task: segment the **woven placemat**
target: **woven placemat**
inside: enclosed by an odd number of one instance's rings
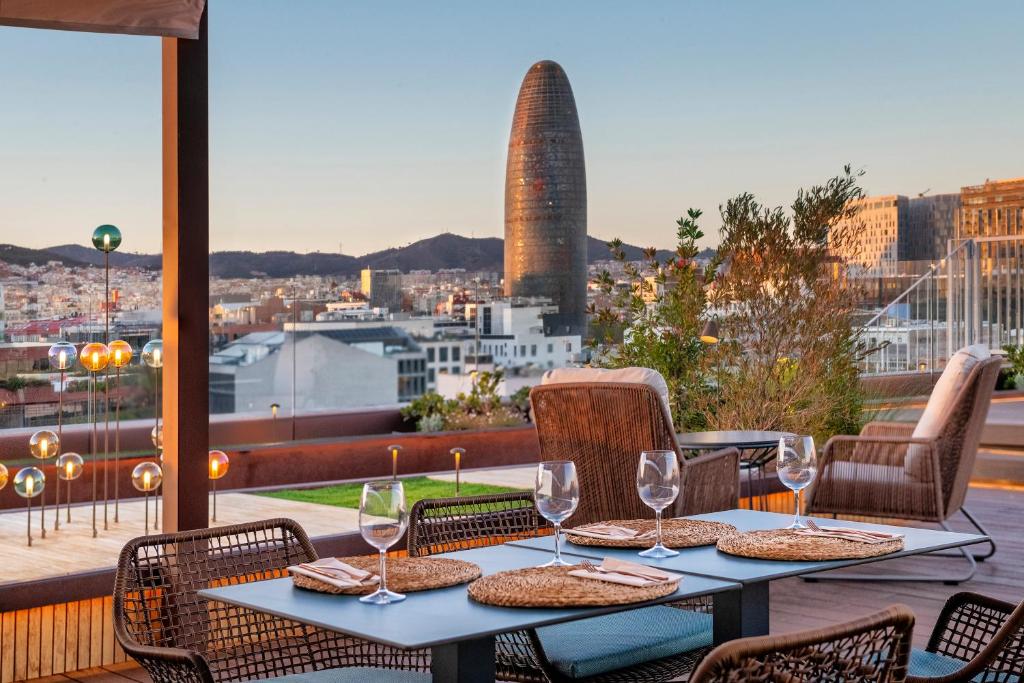
[[[671,548],[682,548],[713,545],[724,535],[735,532],[736,528],[729,524],[719,522],[687,519],[668,519],[662,521],[662,535],[664,545]],[[572,529],[564,530],[568,541],[576,545],[601,547],[646,548],[654,545],[655,520],[638,519],[634,520],[611,520],[604,523],[636,530],[641,533],[652,532],[651,537],[627,539],[601,539],[573,534]]]
[[[538,608],[545,607],[576,607],[627,604],[651,600],[675,593],[679,582],[663,583],[645,587],[637,587],[572,576],[567,573],[579,567],[536,567],[506,571],[486,576],[473,582],[468,589],[469,596],[475,601],[493,606]]]
[[[788,561],[821,561],[875,557],[890,554],[902,550],[904,546],[902,538],[876,544],[864,543],[838,538],[829,538],[799,535],[790,529],[756,531],[730,534],[722,537],[717,544],[718,550],[730,554],[749,558]]]
[[[481,569],[474,563],[447,558],[413,557],[388,557],[387,562],[387,589],[403,593],[429,590],[467,583],[481,576]],[[347,588],[339,588],[299,574],[294,574],[292,578],[295,586],[304,589],[333,594],[357,595],[368,594],[378,589],[376,585]],[[375,573],[379,572],[379,558],[375,556],[338,557],[343,562],[357,568]]]

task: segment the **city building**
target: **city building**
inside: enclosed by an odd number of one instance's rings
[[[547,297],[557,305],[558,315],[550,322],[564,334],[584,335],[586,327],[587,249],[587,218],[586,179],[582,137],[573,93],[568,78],[560,65],[551,61],[541,61],[532,66],[523,80],[516,104],[508,147],[505,193],[504,292],[506,297]]]
[[[961,191],[962,207],[957,215],[956,234],[957,239],[995,236],[1024,235],[1024,220],[1021,215],[1024,210],[1024,177],[1004,180],[986,180],[985,184],[963,187]]]
[[[371,308],[385,308],[392,312],[398,312],[402,310],[403,293],[402,288],[402,276],[400,271],[396,269],[374,269],[366,268],[361,271],[361,292],[368,300]]]
[[[481,358],[486,357],[496,366],[504,368],[509,375],[524,370],[542,370],[564,367],[571,363],[581,353],[582,337],[578,334],[561,334],[559,328],[548,325],[550,321],[557,318],[557,308],[551,304],[541,304],[528,300],[504,300],[480,304],[477,325],[479,333],[479,351]],[[466,369],[474,370],[472,364]]]

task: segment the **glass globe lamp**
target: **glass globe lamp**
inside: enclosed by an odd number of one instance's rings
[[[30,451],[33,457],[43,460],[59,455],[60,451],[60,438],[55,432],[48,430],[41,430],[36,432],[30,437],[29,444]]]
[[[155,369],[160,369],[163,365],[163,359],[162,340],[156,339],[145,344],[142,351],[142,359],[146,365]]]
[[[229,458],[225,452],[218,450],[213,450],[209,452],[209,478],[215,480],[222,478],[227,473],[229,466]]]
[[[54,344],[49,348],[48,355],[50,367],[57,370],[65,371],[73,368],[78,354],[75,345],[65,341],[61,341]]]
[[[133,350],[130,344],[123,340],[115,340],[110,343],[108,347],[110,364],[114,367],[119,369],[128,365],[132,359],[133,355]]]
[[[94,342],[85,345],[81,350],[80,359],[82,366],[91,372],[99,372],[106,368],[109,362],[109,348],[104,344],[98,342]]]
[[[6,486],[9,478],[8,468],[0,462],[0,491]]]
[[[162,450],[163,446],[162,437],[163,428],[161,425],[160,427],[154,426],[151,430],[151,441],[156,449]]]
[[[133,486],[139,491],[147,493],[153,491],[158,488],[162,480],[162,471],[159,465],[154,462],[147,461],[139,464],[134,468],[131,475]]]
[[[26,467],[20,469],[14,477],[13,482],[15,492],[20,496],[27,499],[33,498],[41,493],[45,487],[45,475],[39,468],[33,467]]]
[[[120,245],[122,240],[121,231],[115,226],[106,224],[98,227],[94,230],[92,237],[93,246],[100,251],[108,253],[115,251]]]
[[[78,478],[82,473],[84,469],[84,459],[78,454],[71,451],[60,456],[57,461],[57,471],[60,479],[66,481],[72,481]]]

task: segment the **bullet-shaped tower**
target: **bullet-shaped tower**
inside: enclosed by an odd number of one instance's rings
[[[544,322],[552,333],[585,335],[586,330],[587,241],[586,175],[581,131],[572,89],[566,74],[560,65],[552,61],[541,61],[531,67],[524,78],[518,96],[510,135],[506,170],[504,263],[506,296],[549,297],[559,306],[559,315]]]

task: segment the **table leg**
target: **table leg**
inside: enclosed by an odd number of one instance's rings
[[[743,585],[741,589],[717,593],[713,597],[713,620],[714,643],[719,644],[743,637],[765,635],[769,633],[769,582],[757,582]]]
[[[437,683],[475,683],[495,680],[495,637],[490,636],[481,638],[431,647],[431,664],[432,682]]]

